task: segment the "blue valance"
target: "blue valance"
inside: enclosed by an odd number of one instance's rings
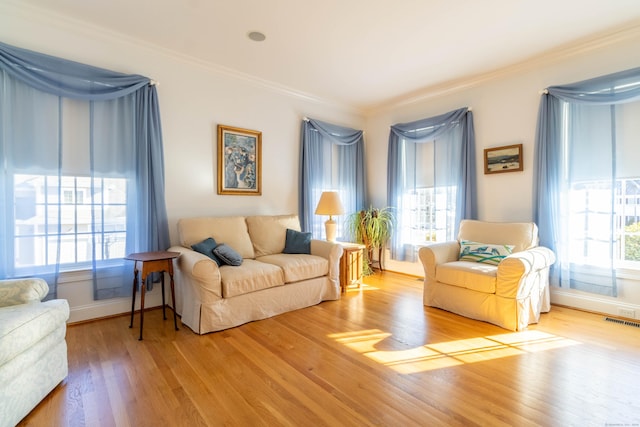
[[[62,262],[65,269],[86,269],[87,261],[61,260],[60,247],[68,242],[68,230],[62,231],[60,221],[63,204],[51,204],[37,216],[45,215],[47,243],[41,250],[49,254],[24,266],[13,258],[19,247],[18,240],[25,236],[15,236],[17,219],[13,215],[15,177],[26,174],[46,176],[58,183],[64,178],[78,177],[91,179],[91,198],[99,193],[94,187],[99,180],[114,178],[126,180],[126,240],[119,249],[125,253],[166,250],[170,245],[164,190],[165,186],[162,132],[156,88],[147,77],[119,73],[15,47],[0,42],[0,156],[5,166],[0,172],[0,253],[5,254],[0,261],[0,277],[6,278],[40,274],[46,279],[54,296]],[[83,225],[90,228],[82,233],[93,236],[85,239],[90,246],[86,251],[89,255],[96,299],[129,295],[132,267],[128,261],[107,254],[105,233],[115,231],[102,229],[102,213],[93,208],[91,216]]]
[[[118,98],[129,94],[150,83],[150,78],[138,75],[129,75],[107,70],[27,50],[0,43],[0,67],[12,77],[38,90],[59,96],[75,99],[99,101]]]

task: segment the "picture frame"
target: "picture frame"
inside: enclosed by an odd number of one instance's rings
[[[222,125],[217,125],[217,167],[218,195],[261,195],[262,155],[262,133],[258,131]]]
[[[523,158],[522,154],[523,148],[523,144],[513,144],[515,145],[510,145],[484,149],[484,174],[490,174],[521,171],[523,170]]]

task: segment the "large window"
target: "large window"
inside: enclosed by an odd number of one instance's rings
[[[337,191],[346,214],[332,218],[337,221],[337,240],[348,240],[344,224],[346,216],[365,207],[364,139],[362,131],[344,127],[312,119],[305,119],[302,124],[299,207],[299,214],[302,230],[312,232],[313,238],[324,239],[326,216],[315,215],[316,207],[323,191]]]
[[[59,260],[61,271],[66,271],[90,268],[93,259],[99,262],[125,257],[126,227],[126,204],[127,186],[125,178],[99,178],[64,176],[60,178],[56,176],[24,174],[15,174],[14,179],[14,204],[15,208],[14,249],[15,271],[27,273],[56,264]],[[94,239],[97,245],[91,245]]]
[[[430,243],[454,239],[460,219],[476,217],[475,185],[475,159],[473,117],[469,109],[463,108],[439,116],[391,126],[389,141],[389,151],[387,171],[389,180],[387,189],[389,206],[394,209],[397,221],[396,229],[391,239],[391,259],[405,261],[416,261],[419,247]]]
[[[640,131],[636,118],[640,111],[640,101],[613,106],[572,106],[568,103],[563,103],[563,145],[568,157],[565,174],[567,178],[568,197],[561,199],[561,211],[568,211],[568,251],[570,262],[577,274],[590,274],[599,267],[611,265],[615,269],[640,269],[640,252],[637,248],[640,213],[638,202],[640,198],[640,167],[638,163],[640,151],[635,147]],[[599,163],[607,164],[606,168]]]
[[[553,285],[617,297],[617,277],[640,277],[639,223],[640,179],[640,120],[640,68],[638,68],[567,85],[549,87],[541,100],[536,139],[536,180],[534,218],[540,228],[540,244],[552,248],[558,259],[551,269],[550,280]]]

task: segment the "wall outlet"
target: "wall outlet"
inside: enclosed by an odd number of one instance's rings
[[[633,319],[635,319],[635,310],[631,309],[618,308],[618,315],[622,317]]]

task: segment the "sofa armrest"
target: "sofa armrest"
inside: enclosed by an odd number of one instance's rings
[[[311,255],[321,256],[329,261],[329,277],[334,280],[339,280],[339,276],[340,260],[344,251],[340,244],[323,240],[311,239]]]
[[[178,276],[183,276],[182,280],[186,283],[202,288],[192,290],[199,294],[205,290],[209,293],[212,293],[222,299],[222,288],[220,272],[217,264],[210,258],[205,255],[188,248],[180,246],[174,246],[169,249],[169,251],[179,252],[181,254],[175,261]]]
[[[0,307],[3,307],[41,301],[49,292],[49,287],[45,280],[38,278],[29,278],[25,279],[20,279],[0,280]]]
[[[548,269],[556,260],[555,254],[549,249],[543,246],[539,246],[530,249],[514,253],[504,258],[498,266],[497,272],[496,295],[511,298],[521,298],[526,297],[530,293],[533,286],[541,280],[548,281]]]
[[[428,281],[435,281],[436,269],[436,265],[457,261],[459,257],[460,249],[460,244],[456,241],[449,241],[447,242],[437,243],[426,246],[420,248],[419,253],[419,257],[423,265],[425,273],[425,279]]]

